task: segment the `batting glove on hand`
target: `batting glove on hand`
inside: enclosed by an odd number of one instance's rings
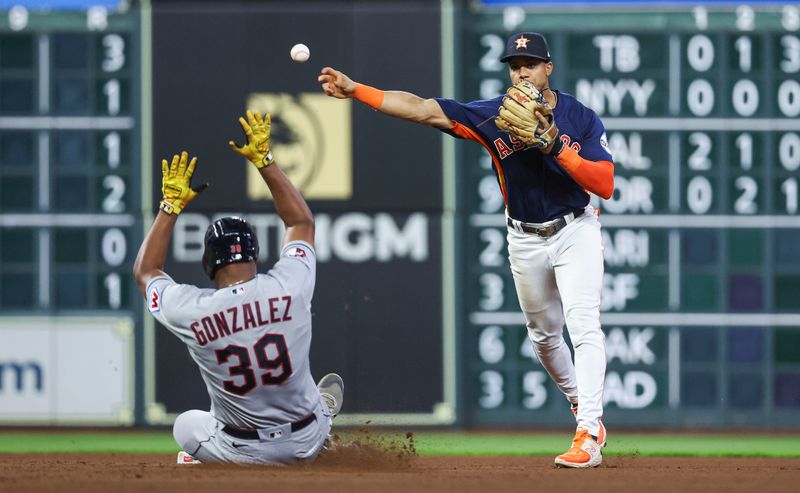
[[[187,166],[188,153],[184,151],[180,156],[174,155],[169,166],[166,159],[162,159],[162,195],[163,199],[160,203],[161,210],[168,214],[180,214],[187,204],[210,185],[207,183],[193,189],[190,184],[196,165],[197,157],[193,157]]]
[[[268,166],[275,161],[270,151],[270,134],[271,118],[269,114],[266,114],[264,119],[259,112],[252,113],[249,109],[246,113],[247,119],[240,117],[239,122],[247,137],[247,145],[240,147],[233,141],[229,141],[229,145],[233,150],[247,159],[259,169]]]

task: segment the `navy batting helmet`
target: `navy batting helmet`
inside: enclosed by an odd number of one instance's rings
[[[238,262],[256,261],[259,253],[259,247],[256,235],[251,227],[244,219],[237,217],[224,217],[213,222],[206,231],[204,243],[203,266],[208,277],[213,280],[217,269],[225,265]]]

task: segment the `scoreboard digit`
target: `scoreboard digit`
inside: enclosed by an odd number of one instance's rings
[[[564,11],[515,7],[470,9],[462,23],[465,51],[461,100],[486,99],[503,93],[508,84],[507,68],[498,62],[506,37],[518,31],[539,31],[548,38],[555,68],[550,86],[572,94],[596,111],[605,125],[616,166],[615,194],[610,200],[592,199],[601,212],[606,270],[601,308],[609,365],[604,389],[608,420],[636,424],[763,424],[765,415],[769,423],[794,425],[790,415],[800,407],[800,353],[786,349],[800,338],[800,260],[793,253],[800,239],[797,190],[800,144],[800,8],[789,4],[775,6],[622,10],[613,8]],[[467,225],[463,228],[465,287],[464,373],[469,424],[569,422],[567,403],[533,355],[516,298],[506,254],[503,204],[488,156],[480,148],[466,144],[459,148]]]

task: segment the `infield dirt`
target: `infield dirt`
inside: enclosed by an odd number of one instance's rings
[[[215,465],[176,465],[174,455],[58,454],[0,454],[0,492],[92,492],[115,493],[140,492],[212,493],[245,491],[292,492],[349,492],[412,493],[423,492],[496,493],[506,491],[542,492],[556,491],[627,492],[769,492],[795,492],[800,481],[800,459],[732,458],[649,458],[634,456],[607,457],[600,468],[589,470],[554,469],[552,457],[425,457],[362,453],[334,453],[308,465],[284,467]]]

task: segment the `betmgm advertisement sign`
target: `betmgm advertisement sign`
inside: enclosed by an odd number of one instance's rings
[[[277,163],[308,201],[315,215],[315,248],[319,264],[313,305],[314,341],[312,345],[312,368],[342,373],[356,397],[349,397],[348,408],[362,414],[393,412],[431,414],[441,399],[441,378],[428,380],[430,374],[441,374],[441,272],[439,250],[439,216],[424,210],[411,211],[373,210],[353,204],[349,211],[345,205],[354,201],[351,117],[352,102],[332,99],[320,94],[259,93],[248,96],[246,108],[271,115],[271,145]],[[285,230],[279,215],[272,211],[272,197],[257,169],[242,159],[241,168],[246,170],[244,183],[232,183],[225,177],[211,177],[214,182],[224,183],[234,197],[246,195],[251,207],[214,211],[189,208],[178,217],[171,243],[166,271],[179,282],[208,286],[200,268],[206,229],[218,216],[241,215],[251,224],[260,242],[259,271],[264,272],[278,259]],[[148,404],[150,422],[169,421],[170,416],[189,406],[205,407],[205,389],[183,347],[161,327],[155,328],[156,375],[171,374],[173,378],[156,381],[153,402]],[[384,385],[381,375],[404,383],[410,395],[399,401],[397,392]],[[417,311],[411,319],[393,316],[408,299]],[[408,360],[387,366],[400,355],[427,353],[413,364]],[[420,379],[432,382],[429,389],[411,389]],[[351,376],[360,372],[370,376],[359,381]],[[178,381],[183,390],[173,388]],[[392,183],[388,172],[385,183]]]
[[[228,140],[241,145],[246,139],[236,119],[249,110],[271,115],[271,148],[277,164],[308,201],[316,222],[317,281],[312,305],[313,335],[311,366],[314,376],[335,370],[348,384],[347,404],[340,421],[352,416],[396,416],[396,423],[426,422],[431,424],[453,422],[454,398],[445,398],[444,322],[442,134],[434,130],[383,116],[358,102],[325,97],[316,79],[322,66],[330,65],[378,87],[401,87],[418,94],[437,95],[441,89],[438,48],[428,40],[441,38],[438,5],[409,4],[400,10],[379,4],[365,11],[334,3],[322,12],[300,1],[274,12],[267,6],[198,11],[177,5],[153,4],[153,64],[154,76],[153,139],[154,162],[184,149],[199,158],[194,180],[212,185],[179,216],[164,268],[177,282],[211,287],[200,266],[205,228],[218,216],[239,215],[251,222],[260,242],[259,272],[265,272],[276,262],[285,229],[259,171],[228,148]],[[148,317],[145,341],[145,421],[164,424],[186,409],[209,407],[207,392],[195,365],[180,342]],[[309,63],[292,63],[287,52],[297,38],[312,48]],[[161,184],[158,167],[152,171],[153,210]],[[329,25],[353,26],[331,40]],[[362,64],[362,60],[396,60],[392,65]],[[369,65],[375,70],[368,75],[355,72]],[[362,39],[380,39],[381,43],[364,43]]]

